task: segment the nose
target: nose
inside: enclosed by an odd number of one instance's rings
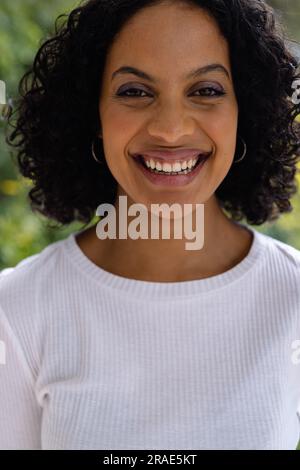
[[[149,134],[153,137],[164,139],[165,141],[172,142],[178,141],[185,136],[192,136],[195,132],[198,126],[195,118],[191,115],[191,111],[185,109],[182,105],[172,104],[162,106],[156,112],[149,122],[147,129]]]

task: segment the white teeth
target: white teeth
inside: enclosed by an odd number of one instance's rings
[[[172,165],[168,163],[163,163],[162,168],[163,171],[168,172],[172,172]]]
[[[181,171],[182,167],[181,169],[181,164],[178,162],[174,164],[173,163],[172,168],[174,172],[178,172]]]
[[[173,172],[175,173],[180,172],[185,170],[189,171],[190,170],[195,166],[198,161],[199,157],[181,162],[176,162],[172,164],[170,163],[165,163],[167,162],[162,163],[158,161],[153,160],[151,157],[150,161],[142,156],[143,159],[147,167],[150,169],[168,173],[172,173]]]
[[[181,166],[182,170],[188,169],[187,168],[187,162],[185,161],[181,163]]]

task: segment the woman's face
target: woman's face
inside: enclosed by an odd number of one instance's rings
[[[212,196],[230,169],[235,154],[238,113],[238,108],[232,80],[228,46],[218,29],[217,24],[206,12],[196,7],[190,7],[185,4],[171,4],[165,3],[141,10],[122,29],[112,45],[106,60],[99,103],[99,108],[105,157],[111,172],[118,183],[118,194],[127,195],[131,201],[147,205],[161,203],[204,203]],[[141,154],[150,162],[150,150],[156,150],[154,161],[156,170],[170,169],[178,171],[185,168],[184,160],[195,160],[202,151],[212,151],[211,155],[202,166],[198,165],[189,175],[162,175],[155,180],[133,155]],[[194,70],[212,64],[221,64],[219,68],[189,76]],[[127,72],[115,72],[122,67],[133,67],[153,79]],[[164,159],[159,151],[184,150],[195,149],[185,156],[170,152]]]

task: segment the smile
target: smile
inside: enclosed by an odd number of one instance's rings
[[[193,171],[197,164],[201,162],[205,157],[198,155],[197,157],[182,161],[161,161],[157,159],[145,157],[143,155],[139,155],[138,158],[141,164],[143,164],[145,168],[154,173],[159,174],[166,174],[170,175],[187,174]]]
[[[155,185],[170,186],[182,186],[187,184],[193,180],[199,173],[207,161],[210,157],[210,155],[199,154],[198,156],[184,160],[178,161],[175,160],[169,161],[165,159],[151,158],[141,155],[132,156],[134,161],[140,170],[149,181]]]

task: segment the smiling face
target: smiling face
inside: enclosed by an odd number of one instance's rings
[[[204,203],[212,197],[231,167],[235,152],[238,117],[238,108],[231,74],[228,44],[219,31],[217,23],[204,10],[184,4],[165,2],[155,6],[145,8],[134,15],[118,34],[107,56],[100,95],[99,108],[105,157],[111,172],[118,183],[118,194],[127,195],[132,202],[138,202],[148,206],[152,203],[184,204],[191,203]],[[188,167],[194,164],[198,154],[204,151],[212,151],[211,155],[201,166],[199,161],[193,172],[183,175],[170,175],[150,173],[134,155],[141,154],[151,163],[149,151],[193,149],[193,153],[186,155],[154,153],[155,170],[190,171]],[[194,70],[218,63],[218,66],[192,75]],[[193,162],[186,166],[184,160]],[[177,163],[176,167],[164,166]],[[184,164],[180,169],[178,163]]]

